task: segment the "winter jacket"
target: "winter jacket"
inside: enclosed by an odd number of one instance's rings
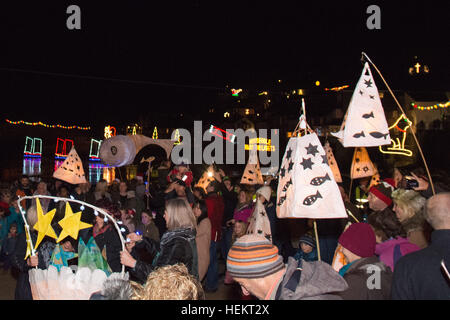
[[[317,261],[318,259],[318,255],[317,250],[315,247],[311,252],[307,253],[303,252],[303,251],[300,247],[294,257],[294,259],[298,261],[302,260],[309,261]]]
[[[136,231],[139,231],[143,236],[151,239],[159,243],[160,239],[159,231],[156,225],[152,220],[148,225],[145,225],[141,223],[138,224],[136,228]]]
[[[240,207],[237,207],[234,212],[233,219],[237,221],[238,220],[242,221],[247,223],[253,211],[253,207],[251,203]]]
[[[392,290],[392,299],[397,300],[450,300],[450,280],[447,279],[441,267],[441,262],[443,259],[447,267],[450,266],[450,229],[445,230],[435,230],[431,235],[431,243],[427,248],[411,253],[399,259],[396,265],[393,277]]]
[[[211,223],[209,218],[205,218],[198,224],[197,229],[196,241],[198,256],[198,268],[199,280],[201,281],[206,274],[209,266],[210,260],[210,254],[211,232]]]
[[[29,282],[28,271],[33,267],[29,267],[24,259],[26,252],[27,245],[25,232],[18,235],[16,246],[15,253],[11,258],[11,264],[19,270],[16,286],[15,295],[15,300],[33,300]],[[56,245],[50,238],[44,238],[37,249],[38,257],[38,269],[47,269],[49,265],[53,251]],[[31,231],[31,238],[34,245],[37,239],[37,231]]]
[[[345,300],[389,300],[390,296],[392,277],[392,271],[382,262],[375,256],[366,258],[362,258],[353,262],[343,276],[348,285],[348,289],[338,294]]]
[[[348,288],[347,284],[343,278],[329,265],[322,261],[307,262],[301,259],[301,266],[299,269],[299,262],[291,257],[289,257],[285,273],[277,288],[275,288],[270,299],[281,300],[342,300],[335,294]]]
[[[237,193],[232,189],[231,191],[227,189],[223,182],[220,185],[220,189],[224,202],[224,209],[222,225],[226,227],[226,222],[232,219],[234,214],[235,208],[237,204]]]
[[[190,273],[196,277],[198,277],[198,257],[195,239],[197,230],[189,228],[185,228],[165,232],[163,235],[159,244],[148,238],[143,238],[143,240],[137,243],[135,247],[143,246],[152,254],[157,255],[152,265],[139,260],[136,261],[136,265],[130,271],[137,281],[144,283],[152,270],[157,267],[167,265],[173,265],[177,263],[181,263],[185,264]],[[133,247],[132,255],[135,257],[135,252]]]
[[[205,199],[206,207],[207,205],[208,217],[211,222],[212,227],[211,238],[212,241],[220,241],[221,237],[221,232],[222,222],[224,210],[224,205],[223,198],[216,193],[210,193]]]
[[[394,239],[390,239],[376,245],[376,249],[375,253],[383,263],[390,267],[391,270],[394,271],[394,266],[401,257],[409,253],[416,251],[421,249],[417,245],[413,244],[406,238],[399,237]]]

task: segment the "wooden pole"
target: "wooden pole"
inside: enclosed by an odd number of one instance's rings
[[[318,235],[316,219],[315,218],[313,222],[314,226],[314,229],[315,233],[316,241],[318,256],[318,260],[321,261],[320,247],[319,243],[319,239]]]
[[[429,180],[429,182],[431,186],[433,194],[434,195],[436,194],[435,191],[434,185],[428,167],[427,163],[418,140],[411,125],[410,129],[415,141],[424,164]],[[407,119],[406,114],[395,96],[393,92],[387,83],[379,70],[376,66],[364,52],[362,52],[362,55],[368,60],[378,73],[381,78],[386,86],[403,115],[404,115]]]

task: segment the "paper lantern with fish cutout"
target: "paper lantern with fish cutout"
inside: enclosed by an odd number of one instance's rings
[[[250,150],[248,163],[247,164],[240,182],[242,184],[254,185],[259,184],[264,184],[264,181],[262,176],[256,149],[255,147],[254,149]]]
[[[288,142],[279,175],[279,181],[277,193],[277,216],[280,218],[310,218],[314,219],[333,218],[346,218],[347,215],[341,195],[332,171],[328,164],[328,158],[316,134],[313,133],[298,137],[291,138]]]
[[[362,74],[357,84],[339,132],[331,134],[340,140],[344,147],[369,147],[386,145],[391,143],[387,122],[376,85],[369,67],[367,61],[364,66]]]
[[[53,177],[67,182],[71,184],[75,184],[86,183],[86,180],[82,162],[76,151],[73,146],[67,157],[64,161],[53,174]]]
[[[330,146],[328,141],[327,141],[324,146],[324,149],[326,153],[327,157],[328,164],[330,167],[333,173],[334,178],[337,183],[341,183],[342,181],[342,179],[339,168],[334,156],[331,146]]]
[[[359,148],[355,148],[354,154],[351,167],[351,174],[350,172],[351,179],[356,179],[373,176],[377,173],[376,169],[370,158],[366,148],[362,147],[357,147]]]

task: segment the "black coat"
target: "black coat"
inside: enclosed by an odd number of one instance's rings
[[[196,233],[195,229],[185,228],[166,232],[163,234],[160,244],[148,238],[145,238],[140,242],[135,245],[139,247],[144,246],[149,253],[156,256],[153,264],[149,264],[139,260],[137,260],[135,267],[130,270],[131,275],[143,284],[152,270],[157,267],[167,265],[172,265],[178,263],[184,263],[190,273],[198,278],[198,260],[197,249],[195,239]],[[133,249],[132,254],[136,259],[136,253]]]
[[[32,295],[29,281],[28,272],[32,267],[29,267],[24,259],[26,252],[27,245],[25,231],[18,235],[15,251],[15,254],[12,255],[11,260],[12,265],[19,270],[16,286],[15,295],[15,300],[32,300]],[[53,251],[56,245],[50,238],[44,238],[37,249],[38,257],[38,269],[47,269],[49,265]],[[37,232],[33,231],[31,233],[31,238],[34,245],[37,239]]]
[[[223,221],[222,225],[225,226],[227,221],[233,219],[234,211],[236,207],[238,199],[237,200],[238,196],[237,193],[232,189],[230,192],[222,182],[220,185],[220,191],[221,191],[224,202],[224,206]]]
[[[441,267],[441,263],[442,259],[448,268],[450,265],[450,230],[435,230],[431,235],[431,244],[427,247],[421,250],[406,255],[400,258],[395,266],[392,288],[392,299],[399,300],[450,300],[450,283]]]

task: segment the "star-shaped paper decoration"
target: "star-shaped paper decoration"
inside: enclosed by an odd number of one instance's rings
[[[79,230],[84,229],[92,227],[92,225],[81,221],[81,211],[74,214],[68,202],[66,204],[65,216],[58,224],[63,228],[57,240],[57,244],[58,243],[65,238],[69,236],[76,240],[78,237]]]
[[[34,250],[36,250],[41,242],[46,235],[55,239],[58,237],[55,232],[51,226],[51,222],[56,212],[56,208],[45,214],[44,215],[39,199],[40,198],[36,198],[37,219],[38,219],[37,223],[35,224],[33,228],[38,231],[38,235]]]
[[[286,158],[289,159],[290,159],[292,154],[292,150],[293,149],[289,148],[286,154]]]
[[[288,170],[289,173],[292,169],[294,164],[292,161],[292,159],[289,163]]]
[[[308,169],[306,168],[312,169],[313,162],[312,162],[311,158],[306,158],[308,159],[303,158],[303,160],[300,164],[302,165],[304,170]]]
[[[364,84],[368,87],[366,88],[372,87],[372,83],[370,78],[369,80],[364,80]]]
[[[322,163],[327,164],[328,164],[328,159],[326,154],[322,155],[321,154],[322,159]]]
[[[319,153],[318,148],[317,150],[318,146],[316,145],[312,145],[310,142],[309,145],[306,147],[305,147],[307,151],[307,154],[312,154],[314,156],[317,154],[315,153]]]

